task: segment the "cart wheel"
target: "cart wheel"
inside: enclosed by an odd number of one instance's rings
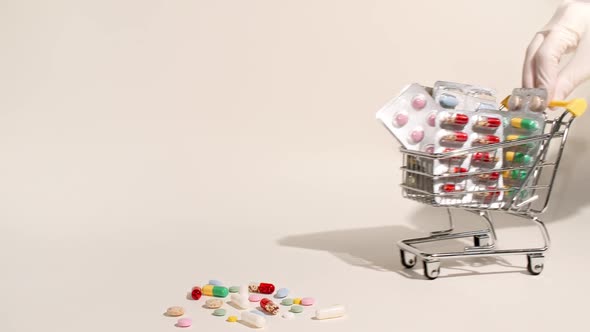
[[[527,268],[529,272],[533,275],[538,275],[543,271],[544,265],[544,255],[534,254],[532,255],[527,255],[527,262],[528,260]]]
[[[428,261],[423,261],[424,269],[424,273],[427,278],[431,280],[435,279],[439,276],[440,272],[440,262],[438,261],[426,262]]]
[[[407,268],[411,268],[415,266],[417,261],[417,259],[415,255],[408,252],[406,252],[402,250],[400,250],[400,256],[402,265]]]

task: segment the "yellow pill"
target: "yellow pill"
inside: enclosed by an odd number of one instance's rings
[[[299,305],[301,302],[301,298],[294,298],[293,300],[293,304]]]
[[[238,320],[237,316],[229,316],[227,320],[229,322],[237,322]]]
[[[508,135],[506,138],[507,141],[517,140],[521,138],[523,136],[517,135]]]

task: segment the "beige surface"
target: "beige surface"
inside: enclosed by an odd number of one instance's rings
[[[314,295],[321,305],[340,303],[349,305],[349,318],[327,322],[309,320],[309,312],[293,321],[272,319],[268,331],[360,331],[370,325],[372,331],[553,331],[585,322],[588,267],[588,224],[587,173],[590,116],[580,119],[574,128],[551,212],[545,216],[554,244],[541,277],[528,276],[523,257],[489,260],[447,262],[438,281],[423,281],[420,268],[410,273],[400,267],[395,241],[443,226],[441,213],[402,199],[398,188],[400,159],[395,141],[374,118],[374,112],[408,82],[430,83],[442,79],[493,86],[503,95],[520,84],[520,65],[526,44],[551,13],[554,2],[523,1],[5,1],[0,4],[0,228],[0,331],[175,331],[174,320],[161,315],[169,305],[183,305],[198,326],[194,331],[248,331],[248,327],[226,323],[184,297],[192,285],[215,277],[233,285],[259,279],[290,287],[298,296]],[[535,241],[537,233],[507,220],[499,232],[506,244]],[[463,216],[463,227],[474,221]],[[587,88],[576,94],[590,97]]]

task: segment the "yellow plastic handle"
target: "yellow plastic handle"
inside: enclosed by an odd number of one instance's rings
[[[578,98],[568,101],[550,101],[548,105],[550,107],[563,107],[568,111],[575,117],[581,116],[586,110],[587,106],[586,99]]]

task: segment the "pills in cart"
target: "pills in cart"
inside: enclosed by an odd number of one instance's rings
[[[263,310],[273,315],[277,315],[279,312],[279,306],[277,305],[271,300],[267,298],[263,298],[260,302],[260,305]]]
[[[223,298],[228,296],[229,292],[228,288],[221,286],[217,286],[209,284],[204,286],[203,286],[201,290],[203,295],[210,296],[220,297]]]
[[[166,314],[168,316],[174,317],[177,316],[182,316],[184,313],[184,308],[180,306],[172,306],[167,309]]]
[[[450,113],[450,114],[444,117],[441,122],[441,127],[449,127],[454,128],[459,127],[463,127],[469,122],[469,118],[467,115],[460,113]]]
[[[327,319],[336,318],[344,316],[346,312],[346,308],[342,305],[336,305],[328,307],[327,307],[316,310],[315,317],[316,319],[320,320]]]
[[[515,117],[510,120],[511,127],[525,129],[530,131],[534,131],[539,129],[539,125],[537,121],[531,119],[516,117]]]
[[[474,125],[474,128],[479,129],[489,129],[498,128],[502,123],[501,119],[497,117],[483,116],[479,116],[476,121]]]
[[[266,324],[266,318],[260,315],[252,313],[253,312],[242,312],[241,316],[241,320],[246,323],[252,326],[259,328],[263,328]]]
[[[474,146],[486,145],[499,143],[501,141],[499,137],[494,135],[478,135],[477,137],[473,139],[472,144]]]
[[[458,143],[463,143],[467,141],[468,137],[467,133],[461,132],[454,132],[447,135],[442,136],[440,141],[442,145],[443,144]]]
[[[189,318],[181,318],[177,321],[176,326],[178,327],[187,328],[185,327],[190,327],[192,324],[192,320]]]
[[[411,103],[412,107],[416,110],[421,110],[426,106],[427,102],[427,100],[425,96],[421,94],[418,94],[412,98],[412,102]]]
[[[506,160],[509,162],[513,162],[519,164],[524,164],[526,165],[531,163],[532,159],[532,157],[526,154],[519,152],[512,151],[508,151],[507,153],[506,151]]]

